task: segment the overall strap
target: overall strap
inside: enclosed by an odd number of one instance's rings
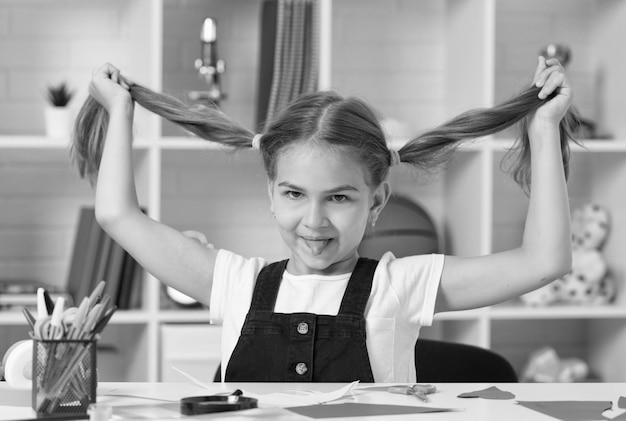
[[[363,316],[371,292],[371,288],[373,281],[374,273],[378,264],[377,260],[365,258],[359,258],[350,278],[342,300],[338,315],[342,315]]]
[[[269,264],[262,269],[257,277],[253,293],[250,311],[262,311],[273,312],[279,289],[288,260],[284,260]]]

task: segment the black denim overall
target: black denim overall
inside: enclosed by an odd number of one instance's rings
[[[360,258],[348,282],[338,314],[334,316],[305,313],[286,314],[273,312],[280,285],[287,260],[270,264],[260,271],[254,290],[250,309],[246,317],[240,337],[227,366],[225,380],[231,382],[244,381],[267,382],[351,382],[357,380],[364,382],[374,382],[366,345],[366,333],[364,313],[371,290],[374,272],[378,261]]]

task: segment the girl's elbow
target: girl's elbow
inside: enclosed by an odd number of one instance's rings
[[[118,218],[115,213],[110,209],[103,208],[103,207],[96,204],[95,209],[95,218],[98,224],[107,232],[107,228],[115,224],[115,222]]]
[[[548,259],[544,259],[542,266],[544,271],[544,275],[542,278],[549,282],[551,282],[562,277],[571,270],[572,262],[572,254],[571,250],[561,251],[555,255]]]
[[[108,206],[101,206],[96,202],[95,211],[95,218],[98,223],[103,229],[109,233],[115,227],[119,225],[124,220],[126,213],[120,209],[114,207]]]

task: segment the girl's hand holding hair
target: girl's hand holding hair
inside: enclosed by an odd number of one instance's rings
[[[534,78],[534,85],[541,89],[538,95],[539,99],[545,99],[555,91],[557,95],[549,100],[536,111],[532,122],[539,122],[544,121],[549,123],[558,124],[565,115],[572,101],[572,92],[563,68],[557,59],[549,59],[539,56]]]
[[[96,70],[93,74],[91,82],[89,86],[89,94],[110,113],[116,106],[130,106],[131,112],[133,108],[133,101],[130,94],[130,84],[128,80],[122,76],[119,69],[108,62]]]

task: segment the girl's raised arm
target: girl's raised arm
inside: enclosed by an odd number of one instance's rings
[[[546,60],[541,57],[535,75],[535,85],[541,88],[539,98],[546,98],[551,92],[557,92],[556,96],[537,109],[531,117],[529,132],[531,155],[531,176],[529,204],[522,242],[519,248],[486,256],[467,258],[446,256],[436,307],[437,312],[474,308],[495,304],[515,297],[545,285],[568,271],[571,265],[571,239],[568,197],[560,143],[559,123],[567,111],[571,101],[571,90],[562,68],[556,60]]]
[[[114,66],[107,63],[94,73],[89,89],[90,95],[108,111],[109,120],[97,178],[95,204],[96,218],[104,230],[127,251],[149,272],[163,282],[205,304],[209,304],[213,271],[217,251],[202,245],[197,241],[169,227],[150,218],[142,212],[138,203],[134,179],[132,143],[132,127],[134,104],[128,90],[128,83]]]

